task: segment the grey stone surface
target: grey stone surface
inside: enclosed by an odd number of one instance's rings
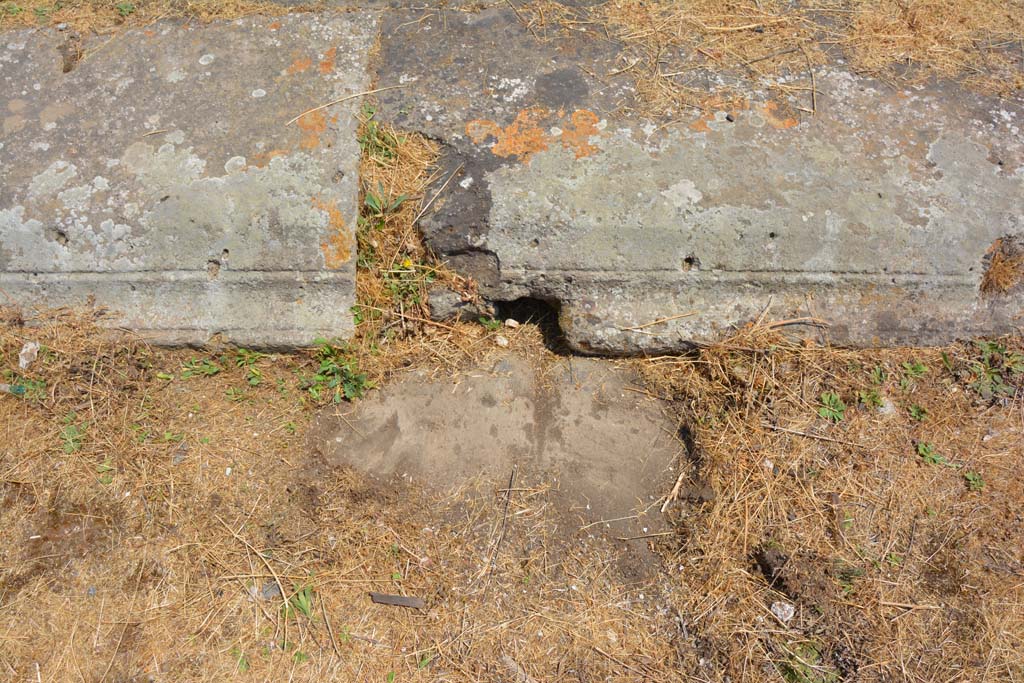
[[[599,353],[658,353],[714,339],[733,326],[755,319],[770,304],[772,318],[813,317],[828,321],[831,341],[857,345],[939,343],[962,337],[1008,332],[1020,325],[1024,291],[984,294],[979,289],[995,240],[1024,235],[1024,103],[986,98],[947,84],[899,90],[837,67],[817,71],[816,112],[813,116],[761,92],[751,92],[749,107],[668,121],[646,120],[628,111],[635,104],[629,74],[616,74],[615,48],[606,42],[578,37],[541,41],[530,34],[510,11],[494,10],[442,21],[428,17],[414,23],[398,13],[385,23],[379,81],[406,85],[382,95],[382,113],[407,128],[424,130],[445,143],[447,169],[461,171],[423,225],[428,243],[450,263],[476,279],[484,296],[496,302],[530,296],[557,304],[566,339],[575,350]]]
[[[464,320],[468,321],[475,320],[482,316],[494,316],[494,311],[492,307],[483,302],[466,301],[461,294],[442,285],[431,286],[429,293],[430,316],[434,321],[441,321]]]
[[[675,437],[675,424],[664,415],[662,403],[627,389],[637,378],[607,361],[577,358],[560,360],[549,366],[504,352],[452,378],[436,378],[422,372],[405,375],[351,408],[335,407],[323,411],[310,431],[310,447],[332,464],[349,466],[390,483],[394,478],[447,492],[475,481],[505,486],[513,467],[517,468],[517,487],[546,486],[550,492],[534,504],[554,503],[559,511],[570,517],[573,532],[582,524],[602,520],[612,521],[592,528],[593,532],[613,530],[616,536],[643,535],[665,524],[656,501],[668,492],[682,447]]]
[[[246,19],[198,27],[168,23],[84,43],[84,58],[65,74],[60,49],[65,34],[51,31],[4,33],[0,52],[0,290],[18,304],[64,305],[81,303],[88,297],[120,314],[116,323],[145,332],[164,343],[200,343],[216,332],[244,345],[287,346],[306,344],[319,335],[347,335],[352,328],[358,172],[357,99],[310,114],[288,126],[291,117],[328,101],[368,89],[367,57],[376,33],[376,16],[367,12]]]

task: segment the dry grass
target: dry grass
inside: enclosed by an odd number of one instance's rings
[[[105,33],[123,28],[143,26],[162,19],[187,19],[205,22],[220,19],[230,19],[251,15],[279,16],[290,12],[317,9],[321,3],[315,0],[303,5],[289,7],[266,0],[28,0],[0,0],[0,30],[20,28],[53,26],[64,24],[76,31]]]
[[[1024,357],[1016,356],[1016,386],[1002,389],[1002,401],[979,398],[980,350],[969,344],[940,349],[849,351],[791,344],[768,328],[754,326],[690,359],[667,358],[637,363],[653,391],[672,401],[694,437],[683,493],[709,487],[715,494],[711,502],[695,497],[673,510],[679,537],[662,548],[677,568],[675,606],[686,621],[692,647],[688,670],[707,672],[707,680],[770,681],[776,669],[789,681],[1019,680],[1024,673],[1024,529],[1020,517],[1024,447]],[[836,424],[818,415],[824,392],[835,392],[847,406],[844,418]],[[796,606],[795,618],[785,624],[773,616],[769,607],[780,600]],[[917,448],[927,443],[946,463],[929,463]],[[981,476],[983,488],[973,491],[967,474]],[[914,405],[927,411],[923,421],[913,418]]]
[[[973,347],[853,352],[790,343],[766,326],[752,327],[692,357],[632,361],[651,392],[663,396],[693,439],[679,500],[668,510],[679,535],[656,541],[664,562],[659,585],[629,585],[616,570],[615,545],[566,533],[552,518],[545,488],[516,492],[500,548],[503,495],[480,485],[440,494],[381,485],[326,464],[304,434],[316,407],[301,381],[316,365],[309,354],[262,357],[239,364],[236,349],[208,353],[151,349],[129,335],[97,330],[94,313],[56,311],[22,321],[10,314],[0,327],[2,380],[30,387],[26,397],[0,396],[0,671],[12,680],[99,680],[326,680],[472,680],[743,681],[800,680],[1020,680],[1024,658],[1024,527],[1020,520],[1024,419],[1020,383],[985,402],[976,392],[978,350]],[[420,596],[428,601],[424,612],[371,605],[367,590]],[[835,391],[849,407],[835,425],[816,415],[824,391]],[[307,586],[313,591],[311,615],[284,612],[277,584],[288,598]],[[31,338],[45,349],[27,372],[17,369],[18,350]],[[857,404],[857,393],[874,389],[894,406],[891,414]],[[540,332],[524,324],[512,342],[536,358]],[[193,356],[215,362],[222,370],[210,376],[182,377]],[[776,600],[796,605],[794,620],[782,625],[768,612]],[[914,448],[928,442],[954,466],[925,463]],[[777,551],[773,586],[755,558]],[[982,490],[970,491],[968,470],[984,478]],[[928,409],[923,423],[909,416],[912,404]],[[903,363],[922,363],[924,373],[909,372]]]
[[[311,365],[308,356],[263,357],[239,368],[234,349],[210,358],[223,369],[211,376],[181,377],[193,353],[150,349],[128,335],[100,332],[91,313],[52,312],[29,319],[30,327],[7,321],[0,331],[0,349],[6,379],[35,387],[27,397],[0,396],[0,643],[0,668],[4,680],[123,680],[151,676],[158,680],[386,680],[395,671],[395,680],[507,680],[513,666],[544,677],[555,651],[566,670],[605,680],[629,680],[628,667],[646,667],[639,654],[662,658],[668,647],[652,611],[608,571],[609,548],[564,544],[552,538],[552,521],[544,515],[543,490],[519,493],[512,501],[510,519],[493,571],[482,577],[501,512],[500,499],[492,490],[458,491],[443,497],[373,484],[352,473],[330,468],[302,440],[313,406],[296,379]],[[419,612],[370,604],[368,590],[414,595],[427,599],[428,609]],[[284,612],[280,589],[288,600],[308,585],[313,593],[311,614]],[[28,338],[43,343],[44,352],[28,371],[17,370],[17,353]],[[261,384],[249,385],[251,368],[260,370]]]
[[[568,8],[556,2],[542,0],[531,4],[531,27],[601,34],[624,45],[620,68],[613,75],[632,75],[643,105],[657,114],[672,114],[689,109],[727,109],[744,106],[751,90],[770,89],[798,102],[797,107],[812,111],[810,70],[844,56],[856,70],[885,79],[918,82],[934,76],[957,79],[988,93],[1009,94],[1024,87],[1024,8],[1022,1],[974,0],[959,2],[936,0],[691,0],[683,3],[666,0],[610,0],[592,7]]]
[[[982,292],[990,295],[1007,293],[1024,281],[1024,248],[1019,245],[1017,240],[1010,238],[1000,238],[992,247],[988,256],[988,264],[982,280],[981,287]]]

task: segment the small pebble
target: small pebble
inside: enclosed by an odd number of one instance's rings
[[[495,341],[496,345],[502,348],[507,348],[509,345],[509,340],[503,336],[499,335],[495,337]]]
[[[514,319],[508,318],[510,319],[505,320],[505,326],[509,328],[516,328],[521,324]]]
[[[772,613],[783,623],[787,623],[792,619],[795,614],[795,606],[786,602],[779,601],[772,604],[770,608]]]

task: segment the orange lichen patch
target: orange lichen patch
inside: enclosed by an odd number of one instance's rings
[[[711,130],[708,124],[714,117],[710,113],[695,120],[688,126],[692,131],[706,133]]]
[[[352,240],[348,233],[344,219],[337,205],[337,199],[326,202],[314,197],[312,201],[314,207],[326,212],[328,216],[328,222],[326,239],[319,244],[324,258],[325,266],[330,269],[339,269],[350,261],[352,250]]]
[[[275,21],[270,24],[269,24],[267,28],[271,31],[275,31],[281,28],[283,24],[279,21]]]
[[[300,58],[293,61],[291,65],[286,70],[286,75],[293,75],[307,71],[312,65],[312,59],[308,57]]]
[[[577,159],[589,156],[601,150],[590,142],[590,138],[599,135],[600,131],[597,127],[600,119],[596,114],[587,110],[577,110],[571,116],[571,125],[565,128],[561,136],[561,142],[566,149],[572,149]]]
[[[779,111],[779,104],[774,101],[768,101],[763,106],[761,110],[769,124],[777,129],[787,129],[792,128],[798,125],[799,121],[793,117],[784,117]]]
[[[1004,294],[1024,282],[1024,246],[1020,245],[1014,238],[998,238],[987,252],[988,264],[981,283],[981,292],[988,294]]]
[[[547,149],[551,140],[550,136],[538,125],[550,113],[542,107],[533,107],[521,111],[510,125],[503,129],[492,121],[484,120],[470,121],[465,131],[475,141],[485,139],[492,134],[497,140],[490,150],[497,156],[504,157],[516,156],[525,161],[533,154]]]
[[[490,137],[497,139],[502,135],[502,129],[495,122],[488,120],[473,120],[468,123],[466,127],[466,133],[470,138],[473,143],[478,145],[483,143]]]
[[[280,156],[287,156],[291,151],[287,149],[273,149],[268,151],[258,153],[253,156],[254,161],[253,165],[259,168],[265,167],[274,158]]]
[[[317,148],[320,143],[320,136],[326,131],[327,125],[327,120],[323,112],[318,110],[304,114],[296,121],[299,128],[304,132],[299,145],[304,149],[311,150]]]
[[[331,74],[335,70],[337,47],[332,47],[325,52],[323,60],[320,61],[319,66],[319,72],[323,75]]]

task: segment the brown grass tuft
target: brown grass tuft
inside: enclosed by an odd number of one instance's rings
[[[680,502],[670,510],[680,536],[664,548],[679,568],[671,573],[680,586],[674,601],[698,653],[703,653],[708,680],[765,681],[781,673],[786,680],[1015,680],[1022,675],[1024,615],[1013,607],[1022,597],[1024,530],[1015,519],[1023,483],[1019,465],[1024,434],[1020,395],[992,407],[971,388],[979,370],[979,349],[968,345],[940,349],[839,350],[791,341],[766,325],[753,325],[689,358],[663,358],[636,362],[652,392],[672,401],[693,442],[683,469]],[[837,423],[819,415],[825,392],[835,393],[847,408]],[[783,623],[770,612],[776,601],[795,606],[793,620]],[[930,464],[917,448],[925,443],[941,460]],[[982,478],[984,487],[973,491],[968,474]],[[1019,355],[1022,340],[1009,340]]]
[[[1003,294],[1009,291],[1024,281],[1024,249],[1012,238],[1002,238],[995,241],[988,254],[988,264],[982,279],[981,291],[986,294]]]
[[[645,109],[661,116],[693,108],[726,110],[744,106],[751,90],[768,89],[797,102],[796,107],[811,113],[815,107],[809,91],[814,87],[809,71],[845,55],[856,70],[882,78],[918,82],[934,76],[957,79],[986,92],[1008,94],[1023,88],[1021,42],[1024,38],[1024,2],[988,0],[945,2],[941,0],[805,0],[693,0],[683,3],[666,0],[611,0],[591,7],[569,8],[549,0],[531,3],[531,28],[551,28],[606,35],[624,46],[620,69],[608,75],[630,74]]]

